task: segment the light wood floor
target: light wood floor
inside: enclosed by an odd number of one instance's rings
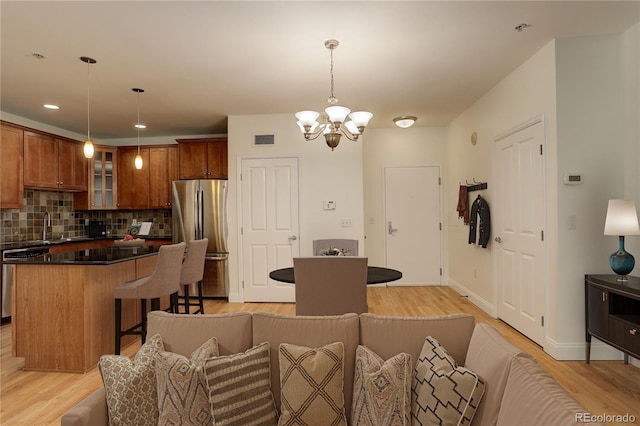
[[[532,354],[545,369],[552,375],[580,402],[594,414],[622,415],[628,413],[635,416],[636,424],[640,424],[640,369],[630,365],[625,365],[620,361],[594,361],[588,365],[581,361],[555,361],[538,346],[505,324],[492,318],[448,287],[369,287],[368,292],[370,312],[385,315],[416,316],[441,315],[460,312],[466,312],[475,316],[477,322],[486,322],[492,324],[508,339],[517,346]],[[96,367],[84,374],[23,371],[21,359],[11,357],[11,326],[1,326],[0,425],[59,425],[61,415],[103,384]],[[217,313],[243,311],[264,311],[288,314],[295,314],[294,304],[256,303],[235,304],[216,300],[207,300],[205,307],[206,313]],[[123,354],[132,356],[140,344],[132,344],[123,350]]]

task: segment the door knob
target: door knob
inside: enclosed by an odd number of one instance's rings
[[[297,236],[295,235],[291,235],[293,236],[289,236],[288,239],[289,241],[293,241],[297,240]]]
[[[499,237],[495,237],[494,241],[495,239],[495,243],[496,242],[500,244],[503,242],[501,238],[502,237],[497,236]]]

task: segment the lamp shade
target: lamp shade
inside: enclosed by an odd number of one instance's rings
[[[373,115],[372,113],[365,111],[355,111],[357,112],[352,112],[349,116],[353,122],[356,127],[366,127],[368,124]]]
[[[326,108],[325,111],[328,116],[330,121],[334,123],[341,123],[345,121],[345,119],[350,112],[350,108],[335,105]]]
[[[609,200],[607,213],[605,222],[604,235],[626,236],[627,235],[640,235],[640,229],[635,204],[633,200],[615,199]]]
[[[308,125],[309,126],[313,126],[319,116],[319,113],[315,111],[311,111],[307,110],[305,111],[301,111],[295,114],[296,117],[299,121],[302,126]]]

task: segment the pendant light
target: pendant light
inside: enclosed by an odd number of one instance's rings
[[[85,158],[93,158],[94,152],[94,146],[90,136],[90,82],[89,78],[90,74],[90,65],[98,62],[94,59],[89,57],[83,57],[79,59],[87,64],[87,139],[84,143],[83,150]]]
[[[140,139],[139,137],[141,128],[146,128],[146,126],[140,123],[140,114],[139,99],[140,93],[144,93],[144,90],[139,88],[133,88],[132,90],[137,93],[137,121],[135,125],[137,132],[137,138],[138,152],[135,158],[134,163],[136,169],[140,170],[143,166],[143,161],[142,157],[140,153]]]

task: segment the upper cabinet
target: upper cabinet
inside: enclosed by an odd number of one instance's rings
[[[83,154],[83,148],[81,143],[73,140],[55,137],[51,135],[24,130],[23,134],[24,154],[24,187],[42,189],[48,189],[72,191],[87,191],[87,160]]]
[[[171,181],[177,180],[178,170],[178,146],[162,145],[163,146],[146,146],[140,148],[140,153],[143,159],[143,168],[138,170],[134,166],[134,160],[138,152],[138,147],[118,147],[118,209],[171,209]]]
[[[149,207],[153,209],[172,209],[172,182],[178,179],[178,146],[149,147],[149,179],[150,183],[149,200]]]
[[[0,208],[22,208],[24,204],[23,176],[23,130],[5,123],[1,123],[0,148]]]
[[[88,170],[88,191],[74,194],[74,207],[79,210],[96,210],[117,209],[117,147],[112,147],[95,145],[94,157],[89,161]]]
[[[140,154],[143,160],[143,167],[137,170],[134,165],[134,161],[138,151],[137,147],[128,146],[118,148],[118,198],[117,203],[119,209],[145,209],[149,208],[149,147],[140,147]]]
[[[185,139],[178,139],[179,148],[179,179],[212,179],[216,178],[225,179],[228,177],[228,163],[227,137],[221,138]]]

